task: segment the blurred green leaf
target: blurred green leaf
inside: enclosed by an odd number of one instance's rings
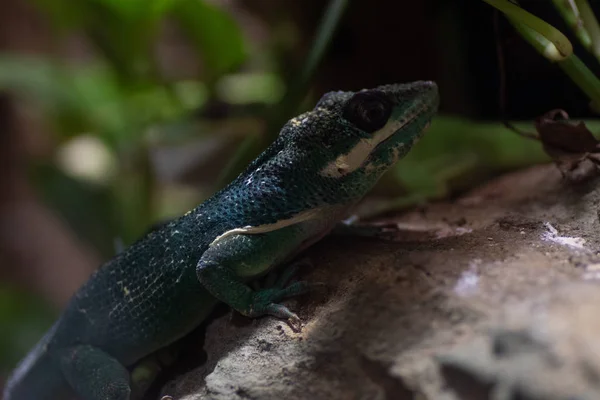
[[[117,72],[123,83],[133,85],[153,79],[155,74],[155,61],[152,53],[154,41],[159,27],[160,17],[167,11],[174,0],[128,0],[124,1],[112,0],[85,0],[74,2],[67,0],[34,0],[56,26],[64,31],[78,30],[83,32],[91,42],[103,55]]]
[[[269,104],[274,104],[280,101],[283,96],[285,89],[285,85],[280,76],[269,73],[241,73],[239,74],[230,74],[226,75],[219,80],[216,85],[217,96],[222,100],[230,104],[264,103]]]
[[[154,17],[133,19],[120,18],[105,7],[97,6],[91,11],[93,15],[85,28],[88,36],[109,62],[111,67],[116,71],[122,85],[133,87],[142,84],[157,82],[159,78],[156,68],[156,62],[153,52],[153,46],[159,27],[159,20]]]
[[[0,56],[0,90],[9,90],[37,106],[42,106],[49,115],[53,116],[56,123],[65,124],[69,129],[60,132],[72,132],[83,129],[87,126],[86,119],[79,97],[74,89],[69,70],[44,58],[20,56]]]
[[[88,124],[87,128],[99,137],[113,149],[117,148],[126,141],[135,139],[140,132],[135,129],[137,115],[131,114],[126,101],[126,94],[120,87],[115,76],[109,68],[92,66],[85,68],[79,68],[73,71],[70,80],[72,86],[70,90],[76,98],[78,110],[82,117]]]
[[[429,196],[428,190],[442,186],[447,186],[451,189],[471,186],[473,178],[476,174],[479,182],[499,173],[550,161],[539,142],[519,136],[498,122],[477,122],[464,118],[442,115],[434,119],[429,130],[407,156],[398,162],[394,168],[393,172],[411,193],[420,193],[425,197]],[[585,120],[586,125],[596,136],[600,136],[600,120]],[[533,122],[518,122],[513,125],[524,131],[533,131]]]
[[[233,18],[220,8],[201,0],[179,0],[172,8],[172,14],[200,52],[209,80],[231,71],[242,63],[246,57],[245,44],[241,30]]]
[[[41,58],[0,56],[0,90],[10,90],[42,106],[60,127],[59,132],[64,139],[83,133],[91,132],[96,135],[113,150],[137,146],[149,126],[179,120],[188,113],[191,106],[200,106],[205,99],[205,90],[203,84],[185,85],[187,100],[183,100],[180,90],[171,90],[164,86],[155,84],[131,88],[122,86],[119,79],[110,67],[98,64],[73,66],[63,65]],[[176,89],[182,89],[179,85],[175,84]]]
[[[44,103],[49,102],[69,102],[72,98],[72,93],[64,87],[65,81],[64,76],[58,68],[52,63],[42,58],[22,56],[22,57],[4,55],[0,57],[0,89],[5,90],[15,90],[30,95],[34,95],[37,100]]]
[[[205,83],[189,80],[191,81],[181,81],[173,84],[173,89],[183,107],[189,111],[199,109],[203,105],[204,105],[208,98],[208,92]]]
[[[175,0],[92,0],[98,3],[106,6],[120,16],[130,20],[152,18],[160,17],[164,13],[177,1]]]
[[[41,58],[0,57],[0,89],[9,89],[44,107],[64,129],[59,130],[66,138],[85,131],[93,131],[112,148],[116,148],[120,142],[127,139],[126,134],[133,135],[136,131],[133,127],[135,114],[127,112],[126,94],[121,90],[115,77],[109,69],[97,66],[86,67],[80,66],[76,68],[63,65]]]
[[[394,166],[382,180],[382,184],[400,185],[405,194],[358,212],[363,219],[375,217],[388,212],[396,212],[424,201],[438,199],[474,187],[497,174],[550,161],[539,142],[517,135],[499,122],[478,122],[466,118],[444,115],[440,115],[434,118],[430,128],[419,142],[409,153]],[[585,120],[585,124],[596,137],[600,137],[600,120]],[[523,131],[533,130],[533,122],[516,122],[514,126]]]

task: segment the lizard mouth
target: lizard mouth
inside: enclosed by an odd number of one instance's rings
[[[368,158],[367,162],[371,161],[383,151],[396,150],[405,147],[407,152],[411,146],[415,144],[429,126],[431,119],[435,113],[437,108],[437,101],[433,98],[411,113],[411,116],[405,119],[391,135],[376,145]],[[414,123],[416,131],[406,135],[402,134]],[[422,121],[420,124],[418,120]]]

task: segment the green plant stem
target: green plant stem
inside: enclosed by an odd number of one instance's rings
[[[553,0],[554,5],[580,42],[588,51],[591,51],[592,42],[590,37],[581,20],[580,12],[574,1],[575,0]]]
[[[574,0],[579,12],[584,28],[587,32],[591,40],[591,47],[589,47],[593,55],[600,61],[600,26],[587,0]]]
[[[590,99],[594,110],[600,110],[600,81],[588,67],[577,57],[572,52],[572,47],[564,35],[540,19],[527,12],[516,5],[504,0],[483,0],[506,14],[509,21],[526,41],[530,43],[534,49],[550,61],[555,62],[570,78]],[[568,42],[570,50],[566,53],[565,43],[555,40],[561,36]]]
[[[594,74],[576,55],[572,54],[571,56],[561,60],[555,61],[556,63],[570,78],[590,99],[593,105],[593,109],[600,109],[600,81]],[[520,23],[511,21],[516,29],[526,41],[530,43],[541,55],[547,55],[548,46],[552,44],[542,36],[528,27]]]
[[[600,110],[600,81],[588,67],[576,56],[572,55],[571,57],[556,63],[589,98],[592,102],[592,108],[595,110]]]
[[[564,34],[552,26],[541,19],[523,9],[517,5],[506,0],[482,0],[505,14],[508,19],[514,24],[522,24],[542,36],[556,48],[554,49],[547,46],[544,56],[552,61],[557,61],[569,57],[572,53],[572,46],[570,42]]]
[[[590,99],[595,110],[600,109],[600,81],[594,74],[575,54],[571,54],[571,56],[555,62]],[[545,55],[550,44],[545,38],[522,24],[517,23],[513,23],[515,28],[527,42],[529,42],[540,54]]]

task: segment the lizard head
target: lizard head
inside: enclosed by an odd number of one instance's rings
[[[438,100],[437,86],[434,82],[420,81],[407,84],[398,84],[381,86],[375,89],[352,92],[331,92],[323,96],[312,112],[316,114],[330,114],[322,117],[321,142],[328,149],[325,163],[320,171],[321,175],[335,178],[361,171],[365,175],[379,175],[405,155],[421,136],[437,110]]]
[[[342,91],[326,93],[312,110],[290,120],[283,126],[277,139],[260,155],[247,168],[222,194],[223,198],[233,201],[234,205],[223,206],[223,212],[243,215],[248,226],[292,220],[307,211],[314,212],[324,206],[341,206],[340,210],[352,205],[366,194],[384,172],[408,152],[427,127],[438,106],[438,92],[436,83],[421,81],[407,84],[394,84],[356,92]]]
[[[363,195],[387,169],[407,153],[424,132],[437,109],[439,98],[436,83],[427,81],[420,81],[406,84],[393,84],[356,92],[343,91],[331,92],[324,95],[312,110],[288,121],[282,130],[279,138],[286,148],[284,152],[298,155],[304,160],[297,165],[307,166],[314,180],[330,182],[332,188],[341,185],[348,197],[358,197]]]

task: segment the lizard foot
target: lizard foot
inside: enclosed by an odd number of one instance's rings
[[[312,285],[306,282],[295,282],[285,287],[281,288],[276,286],[272,288],[267,288],[258,290],[253,293],[249,316],[256,317],[267,314],[282,318],[297,318],[294,313],[293,313],[284,306],[277,303],[287,298],[303,294],[307,292],[311,289]]]
[[[285,306],[278,303],[285,299],[303,294],[313,290],[324,287],[324,284],[318,283],[310,283],[303,281],[294,282],[289,284],[290,280],[294,277],[300,268],[311,264],[308,259],[301,259],[285,268],[278,276],[273,273],[268,275],[263,288],[255,290],[252,301],[251,311],[252,317],[263,315],[271,315],[288,321],[293,330],[297,331],[301,330],[301,321],[299,317]]]

